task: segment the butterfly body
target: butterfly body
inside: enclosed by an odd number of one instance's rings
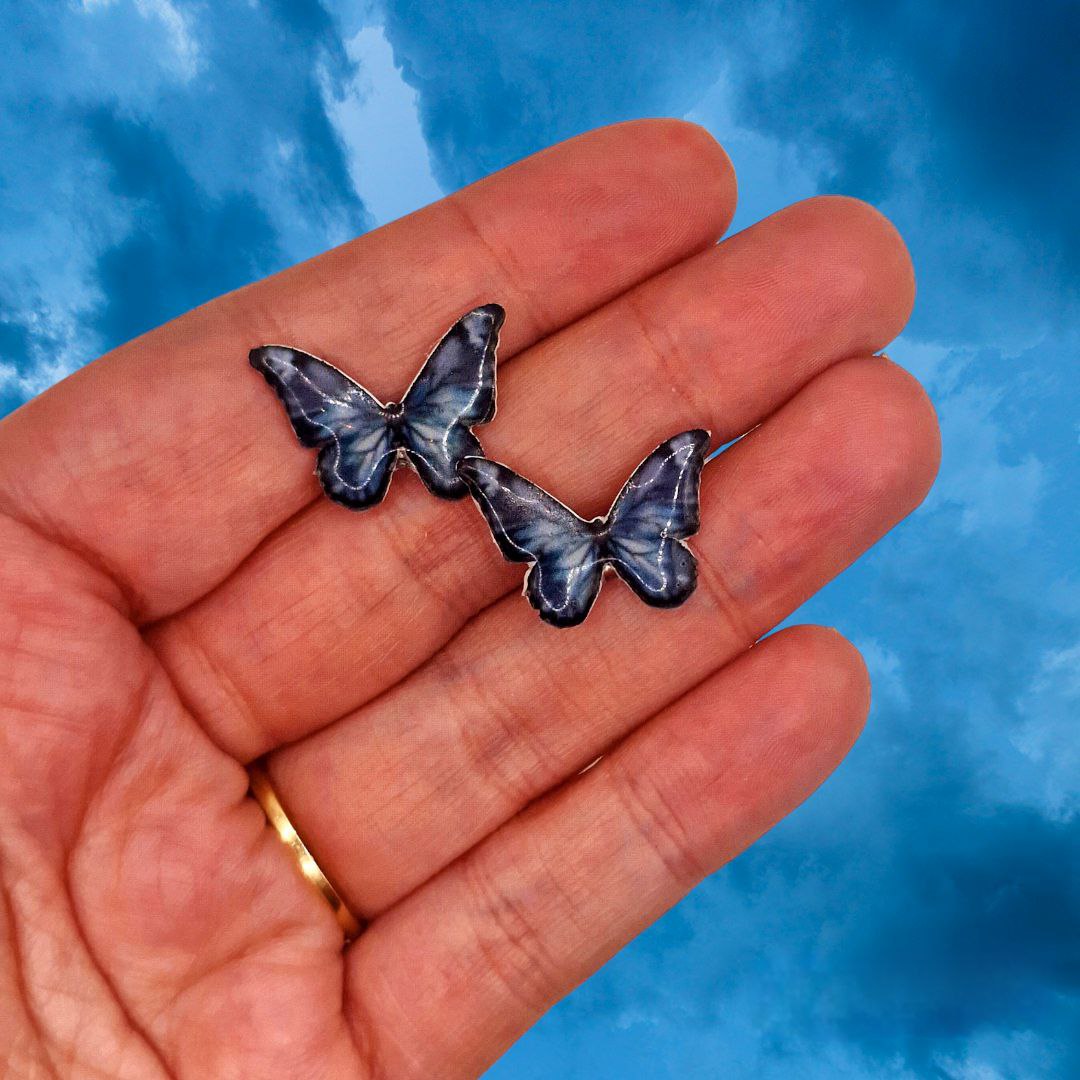
[[[468,494],[456,465],[467,455],[482,454],[482,446],[470,429],[493,419],[496,405],[495,373],[498,332],[506,315],[498,304],[488,304],[463,315],[436,345],[401,400],[383,403],[338,368],[310,354],[288,346],[268,345],[251,350],[250,361],[277,393],[301,444],[319,451],[315,472],[329,498],[351,509],[362,510],[379,503],[386,494],[394,470],[403,463],[413,467],[429,490],[441,498],[458,499]]]
[[[508,467],[484,458],[466,457],[458,468],[490,527],[497,545],[508,560],[531,563],[524,582],[525,595],[543,620],[561,628],[577,625],[589,614],[605,575],[614,570],[647,605],[670,608],[685,602],[695,589],[697,578],[696,560],[683,541],[697,531],[699,524],[698,500],[700,476],[709,442],[709,433],[699,429],[678,434],[657,447],[633,473],[605,516],[587,520]]]

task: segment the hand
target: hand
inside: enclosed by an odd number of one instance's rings
[[[909,259],[893,228],[868,206],[838,197],[802,202],[715,246],[732,213],[736,186],[726,157],[703,131],[680,122],[648,121],[607,128],[546,151],[410,217],[184,316],[83,369],[0,424],[0,929],[0,1041],[12,1077],[471,1077],[627,941],[809,795],[851,746],[868,708],[868,682],[857,653],[834,632],[803,626],[753,644],[921,501],[937,465],[933,411],[914,380],[875,353],[901,330],[914,295]],[[246,363],[250,346],[281,341],[330,358],[385,399],[401,392],[440,332],[469,307],[495,299],[509,311],[500,349],[500,415],[480,432],[486,449],[585,512],[602,512],[642,455],[674,431],[706,425],[718,444],[761,425],[704,471],[699,591],[678,611],[650,610],[613,579],[583,628],[554,631],[519,596],[523,567],[503,562],[472,502],[442,503],[401,471],[378,509],[354,515],[323,499],[277,401]],[[348,948],[325,901],[308,886],[247,792],[244,764],[262,755],[293,822],[368,929]]]

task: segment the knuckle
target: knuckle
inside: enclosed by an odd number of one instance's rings
[[[390,580],[407,580],[421,587],[426,598],[458,624],[462,622],[473,613],[473,596],[463,592],[454,578],[453,568],[470,564],[466,551],[474,537],[473,531],[457,528],[454,517],[441,507],[422,510],[418,507],[410,507],[411,513],[401,515],[387,514],[378,519],[377,527],[385,548],[396,565],[396,572],[390,575]]]
[[[702,557],[698,561],[698,589],[703,592],[709,605],[721,623],[721,633],[728,641],[751,643],[757,636],[750,623],[747,605],[724,575],[716,561]]]
[[[463,746],[469,774],[497,788],[503,806],[512,811],[528,803],[539,793],[558,781],[564,771],[556,753],[548,744],[536,722],[538,694],[532,692],[535,681],[527,676],[529,665],[518,658],[514,663],[521,677],[505,689],[483,660],[479,666],[455,661],[451,655],[445,655],[440,662],[446,684],[453,687],[458,707],[454,709],[459,745]],[[558,680],[544,679],[545,694],[556,692]]]
[[[522,1007],[531,1016],[546,1010],[557,992],[559,964],[549,950],[537,920],[545,905],[537,900],[537,888],[530,888],[527,900],[512,884],[523,880],[520,875],[509,876],[492,868],[480,856],[467,866],[466,877],[473,913],[471,928],[480,961],[511,1001]],[[550,890],[553,880],[549,874],[545,879]]]
[[[708,869],[698,860],[692,838],[673,802],[665,793],[661,785],[655,781],[644,771],[629,771],[612,759],[611,780],[616,797],[632,823],[639,838],[648,849],[652,851],[668,876],[681,891],[687,891],[708,875]]]

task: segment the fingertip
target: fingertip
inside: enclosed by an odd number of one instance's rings
[[[738,195],[737,179],[733,163],[723,146],[709,130],[701,124],[683,119],[666,118],[635,122],[654,126],[661,152],[673,161],[681,158],[691,186],[705,206],[711,206],[716,212],[714,230],[718,238],[726,231],[735,213]]]
[[[912,480],[912,494],[916,505],[922,502],[932,486],[940,468],[942,448],[940,426],[936,409],[926,389],[914,375],[887,356],[877,356],[868,362],[876,364],[880,372],[891,381],[891,397],[903,410],[906,416],[906,425],[911,440],[910,451],[912,462],[915,467]]]
[[[853,744],[865,726],[871,699],[871,681],[865,661],[857,647],[835,628],[806,624],[784,628],[767,639],[772,655],[771,662],[794,689],[805,722],[812,725],[835,743],[839,760]]]
[[[809,797],[834,772],[854,744],[864,726],[869,706],[869,680],[859,652],[838,632],[816,625],[786,628],[766,638],[704,684],[706,692],[690,696],[709,722],[698,735],[698,744],[714,776],[725,779],[705,810],[717,830],[717,863],[733,856]]]
[[[876,208],[860,199],[837,195],[820,195],[798,202],[774,215],[775,220],[799,231],[802,249],[813,253],[816,280],[827,287],[830,305],[838,317],[852,320],[859,329],[857,351],[874,352],[890,342],[902,331],[912,313],[915,297],[915,279],[912,261],[906,245],[893,223]]]
[[[830,431],[829,454],[821,460],[821,480],[841,495],[852,514],[864,512],[891,526],[918,507],[929,491],[939,468],[941,449],[936,413],[925,390],[911,374],[883,356],[864,356],[841,361],[819,376],[807,389],[806,407],[818,429]]]
[[[626,121],[601,128],[579,138],[595,140],[595,149],[609,156],[611,161],[623,161],[637,169],[646,168],[653,176],[654,197],[661,208],[669,212],[674,207],[680,207],[684,226],[698,233],[703,243],[715,242],[728,229],[735,212],[738,191],[735,171],[730,158],[716,138],[702,125],[678,118],[650,118]]]

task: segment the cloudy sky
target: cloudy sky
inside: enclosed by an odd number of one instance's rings
[[[841,4],[834,0],[746,3],[433,0],[427,3],[294,0],[21,0],[0,6],[0,352],[0,414],[97,354],[203,301],[391,219],[551,142],[603,123],[644,115],[682,115],[704,124],[728,147],[740,176],[739,229],[791,200],[820,192],[847,192],[875,202],[901,227],[915,258],[921,292],[911,326],[890,353],[924,379],[942,416],[945,446],[941,478],[927,505],[798,615],[841,628],[863,648],[876,682],[873,715],[865,736],[835,778],[790,820],[691,897],[545,1019],[491,1072],[493,1077],[947,1078],[957,1080],[1080,1076],[1080,479],[1080,211],[1080,95],[1074,69],[1080,7],[1058,0]]]

